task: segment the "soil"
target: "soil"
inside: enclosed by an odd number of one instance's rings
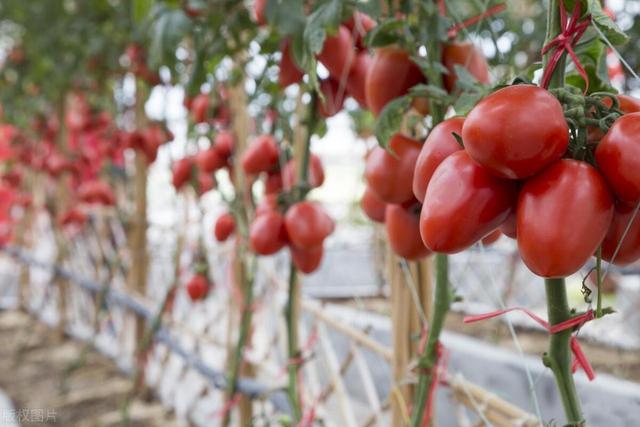
[[[122,425],[122,404],[132,387],[132,381],[117,369],[112,361],[78,341],[62,336],[47,326],[34,320],[26,314],[18,311],[0,311],[0,388],[11,398],[15,411],[11,416],[12,420],[19,417],[21,426],[43,426],[104,427]],[[159,403],[136,398],[130,404],[129,427],[147,427],[176,426],[175,421]]]

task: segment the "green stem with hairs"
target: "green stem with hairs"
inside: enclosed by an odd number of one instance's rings
[[[297,269],[291,260],[290,265],[287,302],[284,311],[287,328],[288,352],[287,370],[288,374],[288,385],[287,392],[291,408],[292,424],[296,425],[302,417],[302,410],[299,398],[297,381],[300,365],[298,361],[300,354],[298,339],[296,304],[298,297]],[[307,133],[300,164],[298,170],[298,185],[292,202],[297,202],[304,199],[309,190],[308,183],[311,138],[318,116],[318,94],[312,89],[308,115],[306,121]]]
[[[431,320],[427,342],[423,352],[420,356],[418,363],[418,369],[420,370],[418,386],[417,387],[410,425],[412,427],[420,427],[424,414],[425,406],[428,404],[429,392],[435,379],[434,370],[438,362],[438,345],[440,335],[444,326],[444,323],[452,301],[452,296],[449,288],[448,277],[448,255],[438,253],[434,255],[435,260],[436,280],[433,312],[433,316]]]
[[[573,330],[569,329],[558,333],[551,334],[550,339],[549,351],[543,357],[544,364],[552,370],[563,405],[568,426],[584,426],[584,421],[572,374],[571,363],[572,359],[570,347],[570,339]],[[555,278],[553,279],[545,279],[545,286],[549,324],[553,326],[567,320],[573,316],[568,304],[566,286],[564,278]],[[545,45],[554,39],[562,30],[560,20],[560,12],[561,2],[557,0],[550,0],[547,18],[547,29]],[[549,85],[549,89],[562,88],[565,83],[565,68],[566,54],[564,54],[555,69]],[[544,66],[547,66],[551,53],[544,58]]]

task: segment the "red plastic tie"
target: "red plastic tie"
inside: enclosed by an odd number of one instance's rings
[[[589,80],[586,72],[573,49],[585,32],[591,22],[591,15],[580,21],[581,13],[581,2],[577,1],[571,16],[572,17],[568,19],[563,0],[560,0],[560,13],[561,25],[563,29],[559,35],[542,48],[542,55],[544,55],[553,49],[553,53],[547,65],[544,70],[541,82],[541,86],[546,89],[549,86],[551,78],[563,54],[567,52],[571,58],[575,65],[576,69],[581,77],[585,82],[585,93],[589,86]]]
[[[241,397],[240,394],[235,394],[232,398],[226,401],[222,408],[219,409],[219,410],[214,413],[214,417],[224,418],[239,402]]]
[[[464,316],[463,323],[471,323],[500,316],[509,312],[516,311],[522,311],[539,324],[551,334],[555,334],[575,327],[579,329],[581,326],[595,318],[594,311],[590,309],[584,313],[567,320],[554,325],[550,326],[548,322],[526,308],[516,307],[515,308],[505,309],[474,316]],[[572,373],[576,371],[578,367],[582,368],[591,382],[595,377],[595,373],[582,349],[576,336],[572,335],[570,342],[570,346],[575,359],[572,365]]]
[[[482,13],[457,24],[453,25],[448,31],[448,37],[452,39],[455,38],[460,30],[465,29],[474,24],[478,22],[503,11],[506,9],[506,5],[504,3],[500,3],[486,10]]]

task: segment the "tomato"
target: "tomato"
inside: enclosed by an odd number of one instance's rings
[[[309,160],[308,183],[312,189],[320,186],[323,184],[325,177],[322,162],[318,156],[314,154],[311,154]],[[287,189],[291,189],[294,185],[298,183],[298,169],[295,160],[291,158],[284,167],[282,174],[284,187]]]
[[[187,292],[192,301],[196,301],[203,300],[207,295],[209,291],[209,284],[208,280],[204,275],[200,274],[195,274],[189,281],[186,286]]]
[[[255,216],[259,216],[265,213],[268,213],[272,211],[277,210],[278,206],[278,200],[277,195],[273,194],[266,194],[265,196],[256,208]]]
[[[487,235],[483,238],[481,240],[482,245],[487,246],[491,245],[497,241],[498,240],[499,240],[503,233],[499,230],[501,229],[497,229]]]
[[[231,156],[235,145],[234,138],[232,133],[228,131],[220,131],[214,139],[213,145],[221,158],[226,159]]]
[[[517,215],[515,210],[512,211],[504,222],[500,225],[499,230],[506,236],[513,239],[517,239]]]
[[[498,90],[481,100],[468,114],[463,127],[463,139],[466,150],[471,157],[497,176],[506,178],[519,179],[531,176],[562,157],[567,148],[569,140],[568,128],[561,104],[547,90],[531,85],[515,85]]]
[[[69,226],[73,225],[82,226],[88,221],[88,215],[83,211],[76,207],[75,207],[62,214],[58,220],[58,223],[63,226]]]
[[[208,94],[201,93],[194,97],[191,103],[191,111],[195,123],[206,123],[208,116],[208,112],[210,104],[210,100]]]
[[[617,95],[619,103],[620,109],[625,113],[631,113],[640,112],[640,100],[624,94]]]
[[[232,214],[227,212],[219,216],[215,223],[214,230],[214,234],[217,241],[221,242],[225,241],[234,233],[235,229],[235,220]]]
[[[141,148],[145,154],[149,163],[154,162],[157,157],[157,153],[161,145],[174,138],[162,127],[157,125],[153,125],[142,130],[143,145]]]
[[[381,223],[385,222],[386,203],[376,196],[374,192],[367,186],[361,200],[360,205],[363,211],[370,220]]]
[[[595,154],[597,165],[609,184],[614,193],[622,200],[628,202],[635,202],[640,200],[640,142],[638,138],[640,130],[640,113],[630,113],[618,118],[598,145]]]
[[[397,204],[413,199],[412,181],[415,167],[422,145],[417,141],[397,133],[390,139],[389,146],[393,154],[379,147],[373,149],[366,162],[365,177],[369,187],[378,197],[386,203]]]
[[[348,94],[356,100],[362,108],[367,108],[366,90],[366,77],[372,62],[372,57],[367,51],[362,51],[356,56],[355,61],[347,78],[346,83],[346,87]]]
[[[173,174],[172,181],[174,187],[177,191],[186,183],[191,179],[192,175],[193,159],[190,157],[186,157],[175,162],[172,169]]]
[[[423,258],[431,253],[431,252],[424,244],[420,236],[420,204],[416,202],[407,207],[400,205],[394,205],[390,204],[386,206],[385,217],[385,223],[386,231],[390,247],[397,255],[409,260],[417,260]]]
[[[464,250],[497,228],[508,216],[514,205],[517,188],[515,182],[498,178],[492,175],[488,171],[473,160],[466,151],[458,151],[445,159],[435,170],[427,188],[420,220],[420,231],[425,245],[433,251],[452,254]]]
[[[281,58],[279,66],[279,70],[278,81],[281,88],[285,88],[292,84],[300,82],[304,76],[304,72],[299,69],[291,56],[290,39],[287,38],[283,41],[281,49]]]
[[[290,248],[291,255],[293,263],[298,270],[306,274],[309,274],[317,270],[321,263],[324,251],[322,243],[318,246],[310,248],[298,248],[292,245]]]
[[[309,249],[321,245],[325,238],[332,233],[335,227],[334,221],[323,209],[319,204],[307,201],[303,201],[295,204],[288,209],[285,215],[285,225],[288,236],[292,245],[299,248]]]
[[[283,180],[282,173],[279,169],[274,171],[268,171],[264,182],[265,188],[265,194],[269,195],[272,194],[276,195],[282,191],[283,187]]]
[[[347,76],[355,60],[355,56],[354,41],[349,30],[344,26],[340,25],[337,34],[330,36],[328,35],[324,43],[322,51],[317,55],[318,59],[327,69],[332,77],[339,80]]]
[[[612,221],[610,225],[607,233],[602,243],[602,258],[609,262],[614,260],[614,264],[623,266],[640,259],[640,212],[634,216],[635,206],[617,202],[615,207]],[[613,256],[619,245],[618,251],[614,259]],[[625,235],[628,226],[629,228]]]
[[[376,21],[369,16],[356,10],[353,15],[344,24],[349,30],[354,37],[355,45],[359,50],[363,50],[367,47],[364,46],[364,38],[372,29],[376,27]]]
[[[265,11],[266,5],[268,0],[255,0],[254,3],[254,16],[255,20],[259,25],[263,26],[267,24],[266,18],[265,15]]]
[[[213,146],[207,149],[199,152],[195,155],[195,163],[202,173],[203,172],[209,174],[223,167],[225,162],[221,157],[218,152]]]
[[[451,133],[461,135],[464,121],[464,117],[455,117],[443,121],[433,128],[422,146],[421,150],[416,162],[412,188],[414,196],[421,202],[423,202],[428,183],[435,170],[444,159],[455,152],[463,149]]]
[[[246,174],[252,175],[256,175],[262,172],[266,172],[277,166],[279,159],[279,148],[274,138],[270,135],[261,135],[242,153],[241,162],[243,170]]]
[[[200,171],[197,178],[198,182],[198,194],[201,195],[209,191],[213,190],[216,186],[215,181],[211,173],[207,173]]]
[[[81,184],[77,191],[77,196],[80,201],[85,203],[109,206],[115,205],[115,196],[109,184],[98,180],[91,180],[93,181],[88,181]]]
[[[340,83],[332,78],[328,78],[320,81],[320,90],[323,94],[324,100],[318,98],[318,108],[321,115],[325,118],[331,117],[333,116],[342,110],[346,93],[346,87],[340,87]]]
[[[443,75],[444,85],[447,91],[451,92],[456,88],[457,76],[455,72],[455,66],[458,65],[464,68],[481,83],[489,83],[490,79],[488,64],[484,54],[472,43],[467,41],[465,42],[454,42],[445,44],[442,54],[442,62],[449,72]]]
[[[274,254],[284,247],[287,243],[287,231],[285,227],[283,217],[278,211],[272,210],[268,210],[256,216],[250,226],[249,235],[250,247],[257,255],[270,255]]]
[[[375,115],[379,114],[386,104],[390,101],[406,94],[410,88],[419,83],[425,83],[426,80],[421,70],[410,58],[409,53],[396,47],[385,47],[376,50],[366,78],[365,87],[366,98],[368,107]]]
[[[604,238],[611,223],[613,212],[613,199],[605,181],[595,168],[584,162],[568,159],[557,162],[538,175],[526,181],[520,192],[517,207],[517,238],[519,250],[523,260],[532,272],[543,277],[565,277],[578,271],[593,254]]]

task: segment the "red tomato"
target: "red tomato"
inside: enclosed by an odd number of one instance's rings
[[[366,78],[365,89],[367,104],[370,109],[375,115],[379,114],[386,104],[390,101],[406,94],[410,88],[417,84],[427,82],[420,68],[411,60],[408,52],[395,47],[384,47],[376,50]]]
[[[366,49],[363,42],[364,37],[377,25],[375,20],[374,20],[369,16],[356,10],[353,15],[343,24],[348,28],[352,35],[353,35],[356,47],[360,50]]]
[[[218,153],[221,158],[226,159],[231,156],[235,144],[233,134],[228,131],[220,131],[214,139],[214,147]]]
[[[208,116],[208,112],[210,104],[210,100],[208,94],[201,93],[194,97],[191,103],[191,111],[195,123],[206,123]]]
[[[157,153],[161,145],[171,139],[173,139],[163,127],[158,125],[152,125],[142,130],[143,144],[141,148],[144,152],[149,164],[155,161],[157,157]]]
[[[91,180],[81,184],[77,191],[78,200],[84,203],[111,206],[115,205],[115,196],[109,184],[98,180]]]
[[[284,247],[287,243],[287,232],[282,215],[278,212],[274,210],[268,210],[255,217],[250,226],[249,233],[250,247],[257,255],[270,255],[274,254]]]
[[[366,89],[366,85],[365,85],[368,72],[373,60],[371,55],[366,50],[357,54],[355,61],[346,81],[346,87],[348,94],[356,100],[362,108],[367,108]]]
[[[214,230],[214,234],[217,241],[221,242],[225,241],[232,235],[235,230],[235,220],[232,214],[227,212],[219,216],[215,223]]]
[[[282,191],[283,187],[283,180],[282,173],[279,169],[275,171],[271,171],[267,172],[267,173],[264,185],[265,185],[265,194],[269,195],[272,194],[277,195]]]
[[[172,182],[175,189],[178,190],[184,186],[192,177],[193,164],[193,160],[191,157],[187,157],[176,161],[173,166],[173,173]]]
[[[431,253],[431,252],[424,244],[420,236],[420,204],[417,202],[406,208],[401,205],[386,205],[385,220],[386,231],[390,247],[397,255],[409,260],[417,260],[423,258]]]
[[[613,218],[608,230],[607,234],[602,243],[602,258],[609,262],[613,259],[614,254],[617,248],[618,250],[614,260],[614,264],[623,266],[640,259],[640,214],[633,215],[635,210],[635,206],[625,204],[618,201],[615,206]],[[624,233],[628,226],[629,228],[626,234]]]
[[[454,42],[445,44],[442,54],[442,63],[447,69],[448,73],[443,75],[444,85],[447,91],[451,92],[456,88],[457,76],[455,72],[455,64],[464,67],[477,80],[482,83],[489,83],[490,79],[487,60],[483,54],[473,43],[467,41],[465,42]]]
[[[261,135],[242,153],[241,162],[243,170],[246,174],[252,175],[256,175],[262,172],[266,172],[272,169],[278,165],[279,157],[279,148],[274,138],[270,135]]]
[[[340,83],[331,78],[320,81],[320,90],[323,94],[324,100],[318,98],[318,105],[320,114],[325,118],[331,117],[333,116],[342,110],[346,93],[346,87],[340,87]]]
[[[279,66],[279,70],[278,81],[281,88],[285,88],[292,84],[300,82],[305,74],[298,68],[292,57],[290,47],[290,39],[287,38],[283,41],[281,51],[281,58]]]
[[[311,248],[298,248],[292,245],[290,248],[291,255],[293,263],[298,270],[306,274],[309,274],[315,271],[320,266],[324,252],[322,243],[321,245]]]
[[[258,205],[256,209],[255,215],[258,216],[278,209],[278,200],[277,195],[273,194],[267,194],[264,198]]]
[[[452,254],[464,250],[497,228],[508,216],[514,205],[517,187],[513,181],[496,178],[471,158],[466,151],[458,151],[445,159],[435,171],[428,185],[420,220],[420,231],[425,245],[433,251]]]
[[[596,163],[617,197],[627,202],[635,202],[640,200],[640,144],[638,140],[640,129],[640,113],[629,113],[616,120],[599,144],[595,152]]]
[[[210,191],[216,187],[215,181],[212,174],[200,171],[197,178],[198,180],[198,194],[201,195],[209,191]]]
[[[512,211],[504,222],[500,225],[499,230],[506,236],[513,239],[517,239],[517,215],[515,210]]]
[[[189,281],[186,286],[187,292],[190,297],[192,301],[196,301],[203,300],[207,295],[209,291],[209,284],[208,280],[204,275],[200,274],[195,274]]]
[[[76,207],[67,211],[61,215],[58,221],[60,225],[65,226],[69,226],[73,225],[82,226],[87,222],[88,218],[87,214],[83,211]]]
[[[481,240],[482,245],[487,246],[491,245],[497,241],[498,240],[499,240],[502,235],[502,232],[498,229],[497,229],[487,235],[483,238]]]
[[[321,186],[323,183],[325,178],[324,171],[321,160],[317,155],[311,153],[309,161],[308,182],[311,188],[315,188]],[[291,189],[294,185],[298,183],[298,169],[295,160],[291,158],[284,167],[282,174],[284,187],[287,189]]]
[[[328,70],[331,76],[337,80],[347,76],[353,66],[355,59],[354,41],[349,30],[344,26],[340,25],[337,35],[328,36],[325,40],[322,51],[317,55],[318,59]]]
[[[225,165],[225,161],[221,157],[215,147],[211,147],[207,149],[199,152],[195,156],[195,163],[201,172],[209,174],[221,168]]]
[[[451,133],[455,133],[461,136],[464,117],[455,117],[446,120],[440,123],[432,129],[422,147],[415,166],[415,170],[413,178],[413,193],[418,200],[422,203],[430,179],[438,165],[447,157],[457,151],[462,150],[462,148]]]
[[[557,162],[538,175],[526,181],[520,192],[517,208],[517,238],[519,250],[523,260],[532,272],[543,277],[564,277],[577,272],[593,254],[604,238],[611,223],[613,212],[613,199],[605,181],[595,169],[587,163],[569,159]]]
[[[640,112],[640,100],[624,94],[617,95],[619,103],[620,109],[625,113],[631,113]]]
[[[258,24],[262,26],[267,24],[266,18],[265,15],[265,10],[267,2],[267,0],[255,0],[254,3],[254,16],[255,20]]]
[[[380,147],[374,148],[366,161],[365,178],[371,190],[385,203],[396,204],[402,203],[413,199],[412,183],[415,166],[421,149],[421,144],[417,141],[397,133],[390,139],[389,146],[393,154]]]
[[[376,196],[374,192],[367,186],[361,200],[360,205],[363,211],[370,220],[381,223],[385,222],[386,203]]]
[[[566,151],[569,139],[568,127],[564,117],[563,108],[553,95],[544,89],[531,85],[516,85],[501,89],[487,96],[476,105],[467,116],[463,128],[463,139],[466,150],[470,156],[494,174],[500,177],[515,179],[525,178],[533,175],[560,158]]]
[[[335,227],[334,221],[323,209],[319,204],[307,201],[303,201],[295,204],[288,209],[285,215],[285,225],[287,233],[292,245],[301,248],[309,249],[321,245],[325,238],[332,233]]]

